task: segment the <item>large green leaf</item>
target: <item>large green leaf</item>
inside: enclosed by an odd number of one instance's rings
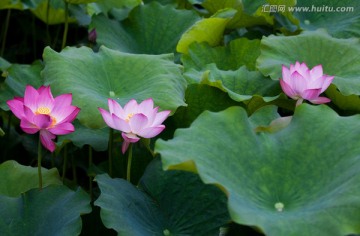
[[[40,73],[43,68],[43,64],[39,61],[35,61],[32,65],[24,64],[12,64],[6,68],[3,73],[6,77],[4,84],[0,84],[0,108],[7,111],[9,109],[6,103],[6,101],[14,98],[14,96],[23,97],[26,85],[31,85],[37,88],[41,86],[43,82],[41,78]]]
[[[288,66],[295,63],[295,61],[304,62],[311,68],[318,64],[322,64],[325,75],[326,74],[335,76],[333,83],[344,95],[349,95],[353,94],[360,95],[360,46],[359,39],[339,39],[333,38],[323,31],[314,31],[310,32],[305,32],[296,36],[271,36],[263,38],[261,42],[261,54],[257,61],[257,67],[265,76],[269,75],[273,79],[279,79],[281,76],[281,65]]]
[[[286,109],[293,110],[295,104],[293,100],[284,99],[287,96],[282,95],[279,83],[265,77],[257,71],[249,71],[243,66],[233,72],[232,70],[228,71],[219,70],[214,64],[210,64],[201,69],[205,71],[196,71],[195,69],[191,69],[185,72],[184,75],[189,84],[203,84],[215,87],[229,94],[229,97],[238,102],[243,102],[244,106],[249,114],[251,114],[258,109],[263,106],[271,104],[275,104]],[[186,100],[189,106],[190,107],[179,109],[185,114],[189,112],[195,114],[199,114],[204,110],[202,102],[213,102],[215,106],[210,106],[215,108],[217,104],[221,103],[221,101],[214,102],[205,95],[203,97],[201,93],[192,97],[194,99],[189,102],[187,97]],[[218,91],[218,95],[213,95],[215,99],[223,97]],[[209,109],[216,112],[219,109]],[[191,102],[195,102],[195,104],[190,104]]]
[[[5,70],[11,66],[11,63],[9,62],[5,59],[1,57],[0,58],[0,70],[4,71]]]
[[[158,140],[155,146],[155,151],[161,154],[164,168],[196,169],[205,183],[215,183],[222,186],[229,195],[228,205],[231,216],[235,222],[259,227],[268,236],[302,235],[337,236],[360,232],[360,184],[360,132],[360,116],[342,117],[325,105],[317,106],[304,104],[297,107],[291,122],[287,127],[275,133],[266,132],[256,133],[255,129],[257,124],[263,126],[270,123],[274,113],[268,109],[269,115],[255,113],[256,119],[249,120],[245,111],[237,106],[218,113],[204,112],[193,123],[190,128],[177,130],[174,135],[174,139],[166,141]]]
[[[45,69],[43,71],[43,75],[46,83],[51,85],[54,94],[73,93],[73,103],[81,108],[78,118],[83,125],[94,128],[103,127],[105,126],[97,107],[107,108],[107,99],[110,98],[116,99],[121,105],[125,105],[130,99],[135,99],[139,102],[150,97],[154,99],[155,104],[163,110],[170,109],[173,113],[180,106],[185,105],[183,98],[184,97],[185,81],[180,72],[179,66],[173,63],[173,57],[171,54],[163,55],[141,55],[124,53],[109,49],[105,47],[101,47],[98,53],[93,52],[90,48],[83,47],[79,48],[67,47],[60,54],[47,47],[44,52]]]
[[[278,82],[267,78],[263,76],[260,72],[256,71],[248,71],[244,65],[237,70],[233,71],[224,71],[217,69],[216,65],[211,64],[206,67],[207,71],[200,77],[202,78],[200,83],[207,84],[211,86],[216,87],[228,93],[231,98],[236,101],[243,101],[251,99],[254,96],[258,96],[263,98],[267,102],[275,100],[281,92],[281,90]]]
[[[227,24],[237,11],[233,9],[225,9],[217,12],[210,18],[204,18],[198,21],[185,32],[181,37],[177,45],[176,50],[181,53],[187,54],[189,49],[190,45],[195,42],[205,42],[212,46],[217,46],[221,43],[225,29]]]
[[[330,85],[326,92],[326,95],[331,98],[332,103],[334,104],[343,110],[345,110],[351,112],[360,112],[360,97],[357,95],[352,95],[344,96],[334,85]]]
[[[0,9],[10,9],[23,10],[28,8],[31,3],[27,0],[4,0],[0,1]]]
[[[228,23],[226,27],[233,29],[244,27],[248,27],[258,25],[263,25],[272,24],[273,20],[269,13],[269,12],[262,11],[262,6],[267,2],[264,0],[258,1],[246,0],[240,1],[242,0],[225,0],[221,1],[215,0],[204,0],[201,5],[208,11],[213,14],[222,9],[232,8],[238,11],[234,16]]]
[[[161,160],[158,158],[150,163],[139,183],[139,188],[147,193],[157,201],[159,207],[167,218],[166,225],[169,231],[181,235],[187,234],[194,235],[219,235],[219,228],[230,221],[226,204],[226,195],[216,187],[211,185],[204,185],[197,174],[177,170],[171,171],[163,171]]]
[[[89,196],[83,190],[79,189],[75,192],[62,185],[56,186],[49,186],[41,190],[35,189],[29,191],[18,197],[13,198],[11,197],[0,195],[0,208],[1,212],[0,221],[0,235],[15,236],[31,235],[44,236],[48,236],[79,235],[81,230],[81,214],[89,213],[91,209]]]
[[[161,163],[158,159],[151,162],[140,182],[140,190],[128,182],[122,179],[112,179],[105,175],[98,175],[96,178],[100,188],[101,194],[95,204],[101,207],[101,217],[105,226],[115,229],[119,235],[131,235],[136,236],[151,235],[155,236],[172,235],[197,235],[202,236],[219,235],[219,228],[229,221],[226,205],[226,198],[224,194],[214,186],[206,185],[202,183],[198,176],[192,173],[180,171],[162,171]]]
[[[255,63],[257,58],[260,54],[260,40],[250,40],[246,38],[241,38],[231,41],[227,46],[211,47],[205,43],[193,43],[189,48],[189,53],[182,56],[182,61],[186,69],[190,68],[194,68],[198,70],[202,70],[207,64],[215,63],[219,69],[226,70],[235,70],[244,65],[246,65],[248,69],[255,70]]]
[[[120,0],[122,1],[116,0],[99,0],[95,2],[87,4],[87,11],[90,15],[103,13],[103,14],[107,15],[108,12],[110,12],[114,15],[117,16],[119,11],[124,10],[129,10],[129,11],[133,8],[141,4],[142,0]]]
[[[266,4],[262,5],[262,11],[264,11],[271,12],[272,8],[276,7],[274,16],[276,21],[275,28],[275,29],[279,29],[280,31],[286,35],[289,34],[294,34],[295,31],[298,30],[299,26],[299,20],[297,19],[293,16],[294,8],[297,2],[297,0],[266,0],[268,4]]]
[[[301,28],[308,30],[315,30],[319,28],[324,28],[332,35],[336,37],[346,38],[353,37],[360,37],[360,15],[358,11],[360,8],[360,1],[346,0],[339,1],[333,0],[301,0],[303,1],[298,1],[294,10],[294,16],[299,19]]]
[[[37,167],[24,166],[20,164],[13,160],[10,160],[5,162],[0,165],[0,195],[5,195],[10,197],[14,197],[18,196],[22,193],[34,188],[38,188],[39,185],[38,180],[38,172]],[[56,168],[48,170],[42,167],[43,185],[45,187],[52,184],[58,185],[62,184],[59,174]]]
[[[64,23],[65,21],[65,16],[66,14],[64,1],[54,0],[32,0],[34,3],[34,7],[31,8],[32,13],[41,20],[45,23],[50,25]],[[76,20],[75,18],[69,17],[68,18],[68,22],[75,22]]]
[[[101,194],[94,204],[101,208],[101,218],[105,226],[113,229],[117,231],[119,235],[147,235],[151,232],[161,232],[166,229],[162,223],[163,219],[159,210],[156,206],[155,202],[144,193],[140,191],[130,183],[122,179],[112,179],[105,174],[103,175],[97,175],[96,180],[101,190]]]
[[[66,143],[67,140],[69,140],[76,146],[81,148],[85,145],[89,145],[97,151],[106,151],[108,147],[109,133],[109,129],[110,128],[106,127],[102,129],[94,129],[88,128],[82,125],[76,120],[74,121],[75,132],[66,135],[58,136],[58,143],[62,143],[62,144]]]
[[[186,10],[178,10],[169,5],[163,6],[156,2],[145,5],[141,5],[137,7],[132,11],[127,19],[121,22],[107,18],[103,15],[98,15],[93,18],[93,24],[96,29],[97,35],[97,42],[110,48],[125,52],[151,54],[159,54],[176,52],[175,51],[176,46],[182,34],[192,25],[199,20],[199,16],[194,11]]]
[[[174,115],[173,118],[175,122],[177,128],[182,127],[188,127],[202,112],[206,110],[213,111],[220,111],[225,109],[231,106],[240,105],[240,104],[231,99],[227,94],[214,87],[209,86],[204,84],[191,84],[186,88],[185,99],[188,105],[185,107],[180,107]]]

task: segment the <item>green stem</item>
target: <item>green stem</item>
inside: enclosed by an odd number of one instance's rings
[[[71,162],[72,168],[73,180],[77,185],[77,174],[76,167],[74,159],[74,157],[75,156],[71,155]]]
[[[3,57],[4,52],[6,43],[7,33],[9,25],[11,13],[11,9],[8,9],[7,12],[7,14],[5,22],[5,28],[3,37],[2,42],[0,56]]]
[[[42,145],[40,140],[40,136],[39,135],[38,148],[38,170],[39,186],[39,190],[42,190],[42,175],[41,170],[42,154]]]
[[[127,179],[126,177],[127,181],[129,181],[130,183],[131,179],[131,171],[132,155],[132,143],[130,143],[129,148],[128,158],[127,167]]]
[[[11,126],[12,113],[10,111],[8,118],[8,122],[6,127],[6,131],[5,131],[8,136],[8,140],[10,140],[10,136]]]
[[[91,203],[93,200],[93,196],[92,183],[93,179],[91,175],[89,175],[89,188]],[[92,157],[93,156],[92,153],[92,148],[89,144],[88,156],[89,154],[89,168],[91,168],[93,162]]]
[[[302,104],[303,100],[302,98],[300,99],[298,99],[296,103],[296,107]]]
[[[63,157],[63,162],[62,177],[62,182],[64,182],[65,177],[66,173],[67,161],[67,146],[65,143]]]
[[[53,169],[55,166],[55,157],[56,157],[54,152],[52,152],[51,155],[51,163]]]
[[[33,60],[36,60],[36,56],[37,48],[36,44],[37,36],[36,31],[35,20],[35,16],[33,13],[31,17],[32,33],[32,44],[33,50],[32,48],[33,54]]]
[[[148,150],[151,154],[154,159],[155,157],[155,152],[149,148],[148,149]]]
[[[46,33],[47,41],[47,45],[51,45],[51,38],[49,28],[49,21],[50,5],[50,0],[47,0],[47,4],[46,19]]]
[[[141,141],[144,145],[148,151],[149,151],[153,158],[155,158],[155,154],[153,150],[151,150],[150,143],[150,139],[141,139]]]
[[[112,165],[112,151],[113,147],[112,149],[113,141],[113,129],[110,128],[109,136],[108,153],[109,170],[109,174],[111,178],[113,175],[112,168],[113,170]]]
[[[68,19],[69,10],[68,9],[68,2],[65,0],[64,0],[65,6],[65,21],[63,37],[62,46],[61,50],[62,49],[66,46],[66,43],[68,31],[69,24]]]
[[[59,24],[59,26],[57,28],[54,40],[53,41],[51,46],[52,48],[56,48],[57,43],[58,44],[60,32],[62,28]]]
[[[5,137],[7,140],[8,141],[12,139],[10,139],[11,133],[11,122],[12,114],[10,111],[9,113],[7,126],[6,124],[6,127],[4,127]],[[2,148],[3,152],[3,154],[1,160],[1,161],[5,161],[7,156],[8,149],[6,148]]]

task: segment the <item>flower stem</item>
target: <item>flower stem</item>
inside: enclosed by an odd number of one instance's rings
[[[298,99],[296,103],[296,107],[302,104],[303,100],[301,97],[300,99]]]
[[[52,43],[52,46],[50,47],[55,48],[58,42],[61,29],[63,28],[61,27],[57,27],[56,33],[54,39]]]
[[[4,52],[6,43],[7,33],[9,25],[11,13],[11,9],[8,9],[7,12],[7,16],[6,16],[4,32],[2,42],[0,56],[3,57]]]
[[[8,118],[8,122],[6,126],[6,128],[5,126],[3,132],[5,132],[5,137],[7,140],[8,141],[12,139],[10,139],[11,133],[11,122],[12,114],[10,111]],[[6,160],[8,149],[6,148],[2,148],[2,152],[3,154],[1,160],[2,162]]]
[[[55,166],[55,157],[56,157],[53,151],[51,154],[51,164],[53,169]]]
[[[113,176],[112,169],[113,169],[112,166],[112,151],[113,147],[112,149],[113,141],[113,129],[110,128],[109,137],[108,150],[108,154],[109,170],[109,174],[111,178]]]
[[[11,125],[12,113],[9,113],[8,120],[8,122],[4,131],[6,135],[7,139],[8,140],[12,140],[10,139],[11,131]],[[6,149],[5,150],[6,152]]]
[[[51,45],[51,38],[49,28],[49,22],[50,6],[50,0],[47,0],[46,18],[46,35],[47,45]]]
[[[35,22],[35,16],[33,13],[31,17],[31,21],[32,37],[32,45],[33,57],[34,59],[32,60],[36,60],[37,45],[36,44],[37,38]]]
[[[72,154],[71,156],[71,161],[72,169],[73,181],[77,184],[78,184],[77,179],[77,174],[75,162],[74,160],[74,156]]]
[[[155,158],[155,154],[153,150],[151,149],[150,144],[150,139],[141,139],[142,142],[148,151],[149,151],[153,158]]]
[[[63,162],[62,177],[62,182],[64,182],[65,177],[66,173],[67,161],[67,146],[65,143],[63,157]]]
[[[38,170],[39,186],[39,190],[42,190],[42,175],[41,170],[42,154],[42,147],[40,139],[40,135],[39,137],[38,146]]]
[[[7,126],[6,127],[6,133],[8,134],[8,138],[10,139],[10,135],[11,125],[12,113],[9,113]]]
[[[68,9],[68,2],[65,0],[64,0],[65,6],[65,18],[64,29],[63,38],[61,50],[62,49],[66,46],[66,43],[68,31],[69,24],[68,19],[69,10]]]
[[[128,158],[127,167],[127,178],[126,176],[127,181],[129,181],[130,183],[131,177],[131,171],[132,155],[132,143],[130,143],[129,148]]]
[[[93,201],[93,195],[92,184],[93,178],[90,173],[89,178],[89,190],[91,202]],[[90,169],[92,166],[92,162],[93,164],[92,158],[93,154],[92,153],[92,148],[89,144],[88,148],[89,166]]]

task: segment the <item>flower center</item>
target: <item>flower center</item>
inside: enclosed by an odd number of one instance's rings
[[[42,114],[46,115],[50,114],[51,111],[50,110],[48,107],[39,107],[35,113],[35,114],[39,115],[37,114]]]
[[[126,119],[124,120],[127,122],[129,122],[131,118],[132,118],[134,114],[133,113],[129,113],[131,114],[128,114]]]
[[[57,122],[55,117],[54,117],[50,115],[51,111],[48,107],[39,107],[35,113],[37,115],[41,115],[39,114],[45,115],[49,115],[51,119],[51,124],[49,128],[51,128],[55,126]]]

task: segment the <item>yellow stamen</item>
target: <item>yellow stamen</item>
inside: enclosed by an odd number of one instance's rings
[[[49,115],[51,119],[51,124],[49,128],[51,128],[55,126],[57,122],[55,117],[54,117],[50,115],[51,111],[48,107],[39,107],[35,113],[37,115],[41,114],[44,115]]]
[[[127,118],[124,120],[127,122],[129,122],[131,118],[132,118],[134,114],[133,113],[129,113],[131,114],[128,114]]]
[[[39,115],[37,114],[43,114],[47,115],[50,114],[51,111],[50,110],[48,107],[39,107],[35,113],[35,114]]]

